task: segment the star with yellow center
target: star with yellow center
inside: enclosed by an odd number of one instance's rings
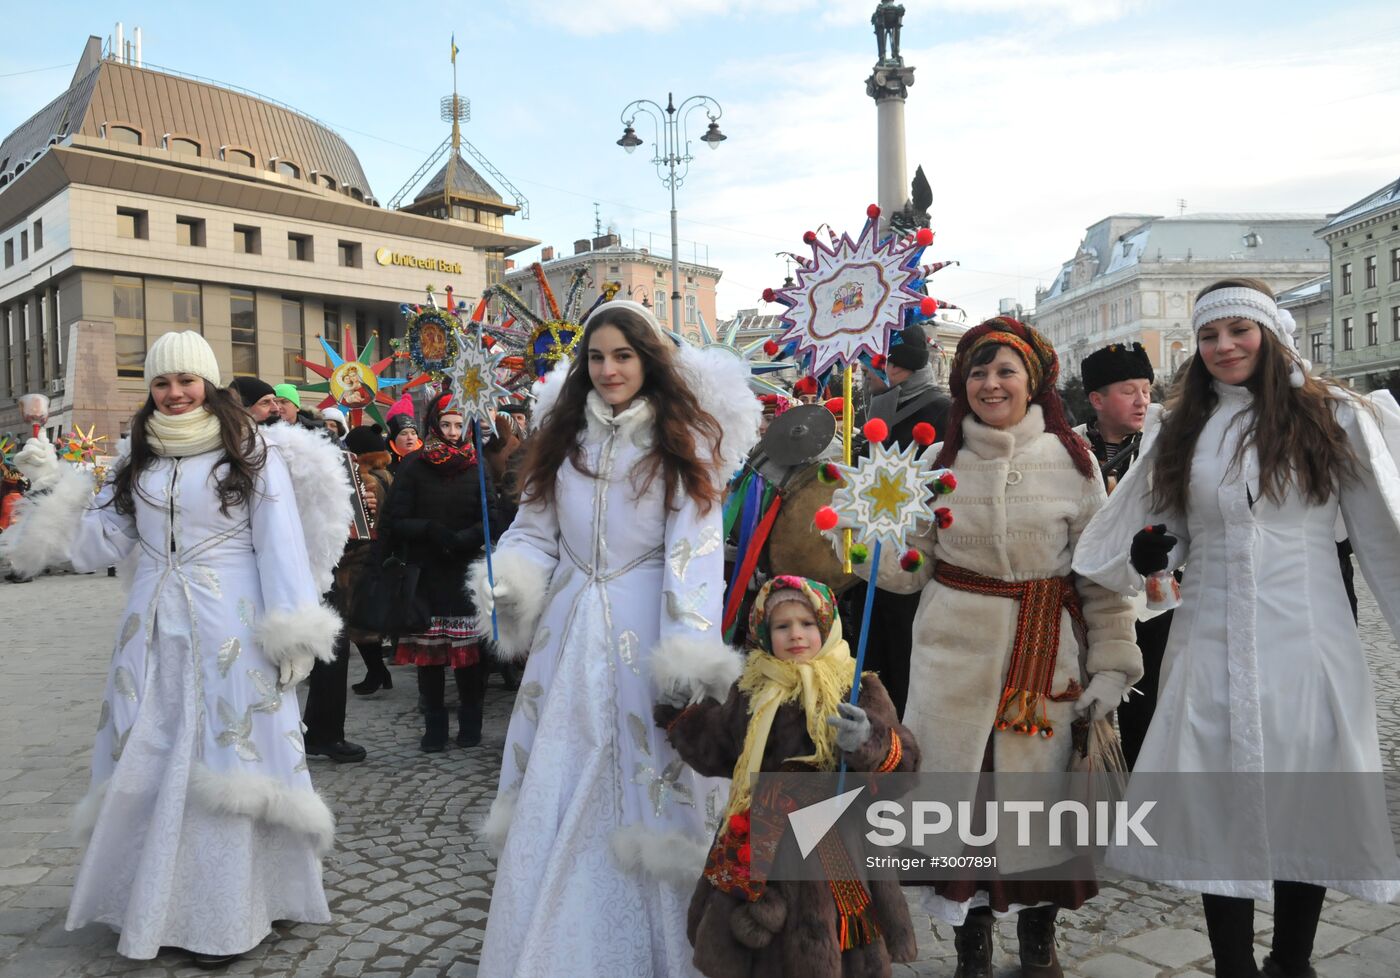
[[[463,397],[474,402],[480,394],[484,386],[479,368],[473,367],[463,372],[460,380]]]
[[[910,498],[910,491],[900,480],[897,474],[886,471],[876,472],[875,482],[866,491],[866,496],[872,506],[871,519],[878,519],[882,511],[887,513],[891,519],[898,520],[902,508]]]

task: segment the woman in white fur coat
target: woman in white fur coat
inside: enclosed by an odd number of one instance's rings
[[[1061,773],[1071,768],[1071,725],[1078,714],[1110,712],[1142,671],[1129,601],[1089,581],[1070,579],[1070,561],[1080,532],[1106,500],[1104,488],[1086,443],[1070,430],[1054,387],[1059,365],[1052,345],[1031,327],[1001,316],[969,330],[959,342],[952,368],[953,408],[936,464],[952,467],[959,489],[950,499],[951,529],[931,528],[910,542],[926,560],[907,572],[898,552],[883,554],[877,582],[883,590],[923,594],[914,624],[909,693],[903,718],[923,749],[921,770],[931,772]],[[1022,973],[1029,978],[1060,976],[1054,940],[1057,909],[1078,907],[1098,890],[1090,867],[1070,864],[1067,849],[999,847],[998,879],[944,881],[925,893],[926,909],[955,927],[960,977],[991,978],[992,914],[1017,913]],[[1064,868],[1058,880],[1007,879],[1019,871]],[[1079,621],[1088,638],[1081,655]]]
[[[1297,350],[1292,320],[1262,281],[1241,279],[1215,283],[1197,297],[1193,317],[1198,346],[1159,423],[1149,419],[1138,461],[1082,536],[1073,563],[1078,572],[1128,595],[1143,589],[1144,575],[1184,567],[1180,599],[1164,654],[1158,703],[1128,789],[1128,802],[1157,801],[1157,845],[1114,847],[1107,861],[1116,868],[1202,892],[1207,926],[1220,978],[1255,978],[1253,899],[1274,899],[1274,935],[1262,973],[1272,978],[1313,975],[1309,959],[1327,886],[1379,903],[1400,897],[1400,876],[1380,774],[1382,767],[1371,678],[1337,565],[1334,540],[1340,514],[1370,586],[1393,631],[1400,631],[1400,478],[1394,453],[1400,442],[1395,403],[1384,391],[1364,400],[1329,381],[1310,377]],[[1161,781],[1145,771],[1197,775],[1194,780]]]
[[[322,923],[330,919],[322,886],[321,857],[333,840],[334,818],[309,782],[294,688],[318,658],[329,659],[340,622],[319,600],[349,530],[349,491],[328,441],[313,433],[278,432],[278,440],[309,442],[277,449],[219,384],[215,354],[197,333],[166,334],[152,344],[144,367],[151,396],[134,417],[130,452],[95,499],[89,474],[58,462],[49,443],[33,439],[17,459],[36,487],[4,541],[5,553],[19,572],[29,574],[66,559],[82,572],[101,569],[137,555],[98,719],[90,793],[77,808],[78,831],[90,837],[75,880],[67,928],[102,922],[119,932],[118,952],[127,957],[149,960],[165,945],[191,951],[200,966],[214,967],[262,942],[275,919]],[[306,535],[293,485],[313,494],[323,522]]]
[[[653,677],[664,685],[664,669],[711,676],[717,696],[728,690],[743,664],[719,636],[724,583],[720,492],[755,440],[761,407],[747,388],[747,367],[730,353],[676,349],[646,308],[614,300],[598,307],[585,322],[576,360],[546,377],[522,476],[522,507],[494,554],[494,592],[479,564],[470,575],[479,611],[488,616],[494,600],[503,654],[528,657],[507,736],[499,791],[484,833],[501,847],[480,969],[483,978],[552,978],[559,975],[695,975],[685,924],[690,893],[727,797],[727,784],[696,777],[651,722]]]

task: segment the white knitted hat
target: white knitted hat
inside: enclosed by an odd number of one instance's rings
[[[192,331],[183,331],[163,334],[148,349],[144,365],[144,379],[148,386],[161,374],[187,373],[201,377],[216,387],[220,385],[220,371],[214,351],[199,333]]]

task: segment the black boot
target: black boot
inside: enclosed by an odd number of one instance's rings
[[[423,752],[430,753],[442,752],[446,749],[448,737],[448,714],[446,709],[428,710],[425,716],[425,725],[426,731],[420,742],[420,748]]]
[[[474,747],[481,743],[484,694],[484,683],[487,673],[484,665],[479,664],[454,670],[454,676],[459,696],[457,745],[464,747]]]
[[[993,914],[987,908],[978,908],[969,912],[964,925],[954,927],[957,964],[954,978],[993,978],[992,954],[993,924]]]
[[[444,703],[444,666],[418,666],[416,670],[420,697],[420,701],[424,704],[425,734],[420,743],[421,751],[432,753],[445,750],[448,738],[448,715]]]
[[[1202,900],[1208,935],[1212,950],[1217,978],[1259,978],[1259,971],[1254,958],[1253,945],[1254,933],[1253,929],[1254,903],[1252,899],[1203,894]]]
[[[1063,978],[1063,971],[1058,962],[1055,944],[1055,924],[1058,908],[1052,905],[1021,910],[1018,914],[1017,929],[1022,978]]]
[[[1270,954],[1264,960],[1261,971],[1264,978],[1316,978],[1316,972],[1310,964],[1316,932],[1326,893],[1325,888],[1314,884],[1279,881],[1274,883],[1274,932]]]
[[[392,675],[384,661],[382,643],[367,647],[356,645],[367,670],[365,679],[350,686],[354,693],[362,696],[371,695],[381,688],[393,689]]]

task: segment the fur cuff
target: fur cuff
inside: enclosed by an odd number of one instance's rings
[[[497,657],[505,661],[520,661],[528,656],[545,604],[546,582],[539,566],[524,555],[509,549],[503,549],[492,553],[492,564],[497,587],[506,586],[510,593],[508,601],[497,601],[496,608],[498,638],[495,644]],[[486,561],[482,558],[472,564],[469,569],[466,585],[478,613],[480,628],[489,635],[490,615],[484,611],[485,605],[479,597],[489,589]]]
[[[499,793],[493,800],[486,818],[477,826],[475,834],[494,848],[498,855],[503,847],[512,821],[520,789],[515,788]]]
[[[276,666],[310,657],[323,662],[333,662],[335,657],[335,642],[342,628],[341,618],[330,608],[318,604],[295,609],[282,609],[265,612],[255,626],[254,638],[270,662]]]
[[[93,481],[91,475],[74,465],[63,463],[60,467],[59,477],[49,493],[41,496],[29,495],[16,504],[13,526],[0,535],[0,557],[8,561],[13,572],[23,578],[32,578],[47,569],[68,561],[71,548],[78,531],[84,508],[93,498]]]
[[[660,701],[674,705],[695,704],[708,697],[724,703],[733,684],[740,678],[744,664],[743,656],[717,639],[708,640],[685,637],[671,637],[662,640],[654,650],[650,660],[651,673]]]
[[[705,842],[676,832],[662,833],[658,831],[625,826],[612,831],[611,842],[614,857],[620,868],[627,872],[644,875],[682,887],[693,887],[705,868],[709,847]]]
[[[304,833],[311,837],[318,855],[326,853],[333,843],[335,828],[334,816],[315,790],[293,788],[271,777],[243,772],[215,773],[203,765],[196,765],[191,771],[189,786],[189,799],[206,810],[217,813],[243,816]]]

